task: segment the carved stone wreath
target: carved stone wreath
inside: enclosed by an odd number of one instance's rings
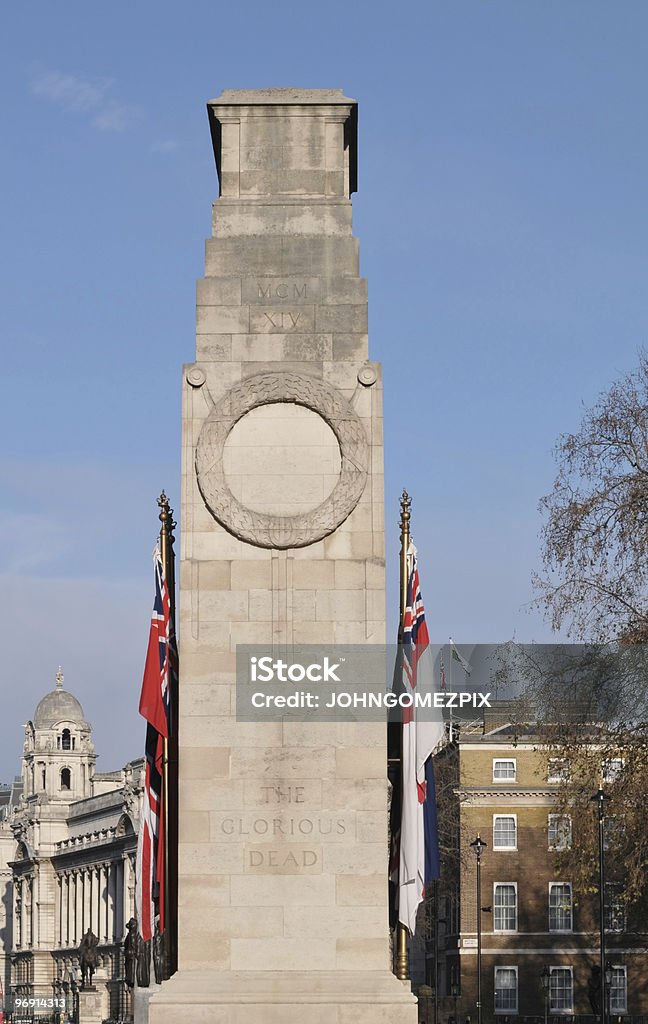
[[[366,485],[369,449],[363,425],[350,404],[332,387],[319,379],[292,372],[267,372],[254,375],[231,388],[213,408],[202,428],[198,442],[195,461],[198,484],[208,509],[217,521],[238,538],[260,547],[282,549],[307,546],[334,532],[356,507]],[[254,408],[279,403],[297,404],[320,415],[335,433],[340,448],[341,468],[337,483],[328,498],[310,512],[289,516],[262,513],[246,508],[231,492],[224,473],[223,455],[226,439],[237,422]]]

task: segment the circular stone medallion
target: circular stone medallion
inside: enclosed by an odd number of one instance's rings
[[[196,471],[199,488],[207,506],[214,518],[239,539],[261,547],[283,549],[309,545],[334,532],[356,507],[366,485],[369,449],[363,425],[352,407],[338,391],[320,379],[297,373],[270,372],[253,375],[234,386],[216,403],[201,430],[196,452]],[[253,409],[274,404],[299,405],[320,415],[333,431],[339,444],[341,465],[338,479],[329,496],[313,509],[296,515],[280,515],[258,511],[247,507],[233,494],[227,482],[223,459],[225,443],[235,425]]]

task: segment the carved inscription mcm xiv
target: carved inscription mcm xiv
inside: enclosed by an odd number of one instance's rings
[[[307,546],[333,533],[351,513],[362,496],[366,484],[369,448],[363,425],[352,407],[337,390],[321,380],[293,372],[267,372],[251,376],[233,387],[215,404],[202,428],[197,446],[195,463],[198,485],[207,507],[216,520],[239,539],[260,547],[282,549]],[[250,411],[261,406],[281,403],[300,405],[320,415],[335,433],[340,448],[341,468],[338,480],[331,494],[312,511],[292,516],[273,515],[251,510],[236,499],[228,486],[224,471],[223,454],[226,439],[237,422]]]

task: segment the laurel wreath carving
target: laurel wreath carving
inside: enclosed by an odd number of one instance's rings
[[[356,507],[366,485],[369,449],[364,428],[353,408],[336,389],[319,379],[293,372],[267,372],[254,375],[234,386],[214,406],[201,430],[196,451],[195,464],[198,484],[206,506],[217,521],[236,537],[259,547],[281,549],[307,546],[333,533]],[[237,422],[250,411],[261,406],[281,403],[297,404],[317,413],[326,421],[337,437],[341,455],[341,473],[332,494],[312,511],[292,516],[266,514],[246,508],[231,492],[224,473],[223,454],[226,439]]]

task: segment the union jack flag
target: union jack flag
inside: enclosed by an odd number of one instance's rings
[[[169,735],[170,689],[175,658],[170,607],[170,599],[159,546],[154,550],[155,584],[155,595],[144,674],[138,712],[166,739]]]
[[[145,941],[153,937],[157,902],[162,917],[164,913],[163,899],[164,881],[164,852],[162,818],[163,754],[163,738],[151,725],[147,723],[145,778],[143,800],[138,840],[136,868],[136,912],[140,934]]]
[[[443,743],[444,727],[442,719],[432,720],[423,717],[413,704],[403,707],[401,766],[402,770],[402,797],[399,868],[399,921],[414,935],[418,907],[424,898],[425,883],[439,876],[439,860],[433,766],[430,757]],[[420,586],[415,546],[411,543],[407,555],[408,583],[402,630],[402,676],[403,692],[412,696],[423,691],[434,692],[432,660]]]
[[[170,735],[170,691],[176,680],[177,660],[169,591],[166,582],[160,550],[157,546],[154,553],[155,581],[155,596],[139,708],[140,713],[147,720],[145,781],[141,824],[138,837],[136,873],[136,900],[139,929],[144,941],[153,937],[157,905],[160,933],[164,932],[165,917],[164,894],[165,859],[165,803],[163,762],[164,754],[164,741]]]

